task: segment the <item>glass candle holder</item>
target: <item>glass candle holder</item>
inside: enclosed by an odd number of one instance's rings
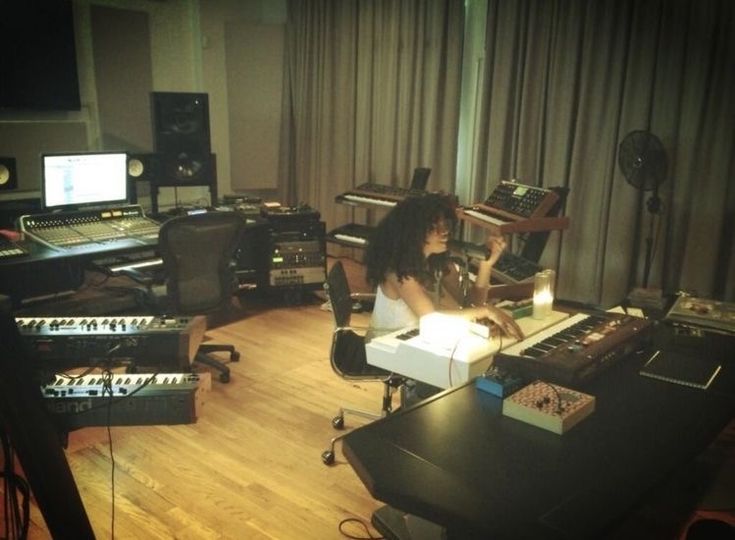
[[[548,269],[535,274],[534,281],[533,308],[533,312],[532,317],[539,320],[544,319],[551,314],[554,298],[555,271]]]

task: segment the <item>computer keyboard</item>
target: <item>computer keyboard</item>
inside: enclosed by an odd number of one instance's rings
[[[28,253],[27,249],[17,243],[10,240],[1,234],[0,235],[0,259],[2,259],[27,255]]]
[[[106,257],[94,259],[91,264],[98,269],[110,274],[118,274],[124,269],[136,269],[143,268],[152,269],[163,265],[163,261],[155,250],[142,250]]]

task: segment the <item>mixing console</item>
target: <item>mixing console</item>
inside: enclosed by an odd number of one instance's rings
[[[157,243],[160,224],[146,216],[140,206],[133,205],[112,209],[92,210],[20,216],[20,228],[30,238],[42,244],[57,250],[77,253],[96,252],[134,248]]]

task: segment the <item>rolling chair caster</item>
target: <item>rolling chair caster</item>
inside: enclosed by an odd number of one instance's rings
[[[219,378],[220,382],[224,383],[228,383],[230,380],[230,374],[226,372],[222,372],[219,376]]]
[[[330,450],[326,450],[321,454],[322,460],[325,465],[333,465],[335,460],[335,455],[334,451]]]
[[[344,416],[342,415],[338,415],[340,416],[335,416],[332,420],[332,424],[333,428],[337,430],[341,430],[344,429]]]
[[[230,361],[233,362],[238,362],[240,359],[240,352],[238,351],[233,351],[230,355]]]

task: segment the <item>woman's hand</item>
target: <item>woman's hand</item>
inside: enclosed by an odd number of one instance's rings
[[[485,306],[487,313],[487,317],[494,322],[503,333],[519,340],[521,340],[525,337],[521,329],[511,315],[500,309],[490,306]]]

